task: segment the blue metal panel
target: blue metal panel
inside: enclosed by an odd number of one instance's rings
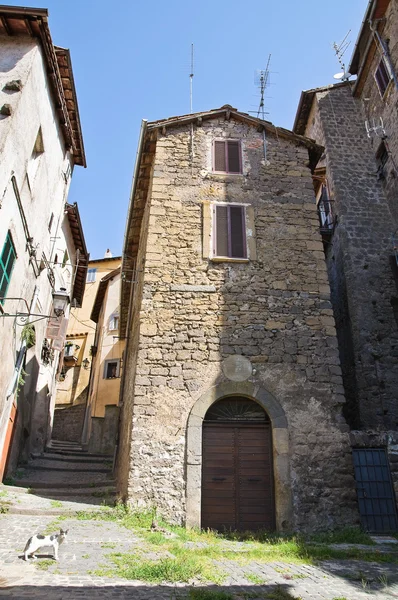
[[[353,457],[358,501],[362,524],[365,530],[378,533],[396,531],[398,527],[397,511],[394,491],[393,487],[386,453],[385,449],[373,449],[353,449]]]

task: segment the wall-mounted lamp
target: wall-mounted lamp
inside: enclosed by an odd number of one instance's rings
[[[67,307],[70,302],[69,294],[68,296],[65,288],[61,288],[60,291],[54,292],[52,293],[53,299],[53,310],[56,316],[59,317],[64,314]]]
[[[58,291],[52,291],[53,301],[53,315],[47,315],[31,313],[29,307],[25,298],[17,297],[0,297],[0,304],[1,308],[0,313],[0,317],[10,317],[19,318],[24,325],[31,317],[35,317],[35,319],[29,322],[33,323],[41,319],[52,318],[55,316],[59,319],[63,314],[64,316],[67,307],[70,302],[70,298],[65,288],[62,288]],[[4,301],[9,301],[11,300],[24,302],[26,309],[15,313],[9,313],[2,305]]]
[[[89,368],[90,362],[88,358],[85,358],[82,362],[83,368],[87,370]]]

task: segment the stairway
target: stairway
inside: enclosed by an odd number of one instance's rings
[[[18,470],[18,478],[16,482],[19,487],[29,488],[29,493],[45,498],[50,498],[54,500],[92,504],[108,504],[113,505],[116,493],[112,470],[113,457],[109,455],[93,454],[83,450],[79,443],[52,440],[43,453],[33,456],[25,468]]]

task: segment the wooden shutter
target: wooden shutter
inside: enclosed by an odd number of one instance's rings
[[[241,173],[240,147],[239,141],[228,141],[227,143],[228,149],[227,147],[228,153],[227,151],[228,159],[228,173]]]
[[[57,336],[51,339],[53,339],[52,348],[55,350],[61,351],[64,347],[66,335],[68,324],[68,319],[64,317],[60,318],[60,323]],[[51,336],[46,336],[49,337]],[[73,351],[72,354],[73,356]]]
[[[221,141],[214,141],[214,170],[219,171],[226,172],[226,151],[225,142]]]
[[[215,208],[215,256],[229,256],[228,247],[228,207],[226,204],[225,206],[217,205]]]
[[[386,65],[384,58],[382,58],[376,71],[375,76],[378,85],[381,93],[383,96],[388,86],[389,82],[391,78]]]
[[[229,206],[230,220],[230,256],[234,258],[246,258],[246,249],[245,222],[244,207],[238,206]]]
[[[8,232],[4,246],[0,258],[0,296],[5,296],[11,277],[11,275],[16,257],[15,249],[11,237],[10,232]]]
[[[221,257],[242,258],[247,258],[246,243],[245,220],[245,210],[243,206],[223,205],[216,205],[215,209],[215,256]]]

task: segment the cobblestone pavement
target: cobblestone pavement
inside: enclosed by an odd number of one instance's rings
[[[2,514],[0,518],[0,598],[27,598],[49,600],[95,599],[173,600],[186,599],[189,585],[154,585],[120,579],[112,579],[96,575],[94,571],[107,562],[107,554],[113,552],[126,552],[137,547],[142,547],[143,542],[130,531],[113,522],[95,521],[82,521],[68,515],[61,523],[62,528],[69,528],[68,543],[60,547],[60,561],[49,564],[42,559],[53,557],[39,552],[39,558],[36,562],[22,560],[22,551],[27,539],[34,533],[44,529],[55,520],[53,515],[38,516],[15,514]],[[396,565],[370,563],[358,561],[325,561],[320,566],[298,565],[279,563],[265,564],[254,562],[241,566],[233,561],[219,561],[218,565],[228,574],[226,581],[216,589],[231,593],[239,600],[266,599],[278,585],[287,593],[286,599],[319,600],[390,600],[398,597],[398,570]],[[253,584],[253,578],[263,583]]]

